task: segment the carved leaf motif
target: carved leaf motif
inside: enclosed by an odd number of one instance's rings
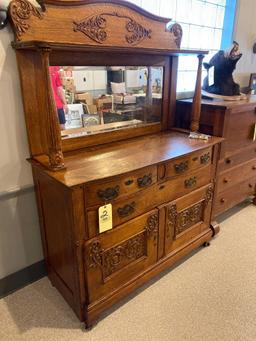
[[[171,237],[172,233],[172,231],[174,231],[176,224],[178,212],[177,211],[177,207],[175,203],[168,208],[168,221],[166,225],[166,237],[169,239]]]
[[[150,216],[147,221],[146,232],[147,230],[147,236],[150,237],[153,233],[158,231],[158,214],[153,214],[155,215]]]
[[[133,45],[137,44],[146,38],[151,38],[152,31],[145,28],[130,17],[123,15],[118,14],[116,11],[112,13],[102,13],[98,15],[89,17],[79,22],[74,22],[74,30],[75,32],[79,31],[83,33],[91,39],[98,43],[102,44],[106,41],[108,36],[106,31],[107,25],[107,21],[106,17],[116,17],[125,19],[129,19],[125,27],[129,34],[125,35],[125,38],[128,44],[133,44]]]
[[[203,216],[204,206],[203,201],[201,202],[196,204],[190,208],[187,209],[181,212],[179,212],[177,222],[175,229],[175,234],[176,236],[192,226],[196,224],[201,221]]]
[[[214,191],[214,186],[210,186],[207,190],[205,200],[205,205],[206,207],[211,200],[212,202]]]
[[[40,11],[28,1],[26,0],[15,0],[10,3],[9,12],[12,19],[13,24],[15,28],[17,36],[17,39],[20,40],[22,34],[26,32],[29,28],[30,27],[27,21],[31,16],[32,15],[36,16],[37,18],[42,19],[43,17]]]
[[[49,160],[50,168],[55,169],[60,169],[64,167],[64,159],[63,154],[61,150],[56,151],[51,149],[49,152]]]

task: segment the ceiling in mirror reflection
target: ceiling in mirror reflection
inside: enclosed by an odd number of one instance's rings
[[[105,66],[94,67],[90,66],[50,66],[50,72],[53,95],[57,109],[61,128],[62,138],[79,137],[79,136],[96,134],[119,129],[124,129],[158,123],[161,122],[163,83],[163,67],[151,66],[153,67],[137,66],[113,66],[109,67]]]

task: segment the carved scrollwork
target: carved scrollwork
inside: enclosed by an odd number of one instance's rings
[[[178,213],[176,204],[174,204],[168,207],[167,217],[166,232],[166,237],[169,239],[173,233],[174,230],[176,225]]]
[[[103,277],[105,278],[111,275],[115,272],[129,264],[134,261],[146,255],[146,251],[145,234],[141,233],[135,236],[124,242],[110,249],[105,251],[102,255],[102,261]]]
[[[205,198],[205,207],[207,206],[210,201],[212,201],[214,192],[214,187],[212,184],[207,190]]]
[[[179,212],[176,226],[175,227],[175,236],[183,232],[192,226],[196,224],[202,220],[203,216],[204,208],[203,201],[202,201],[187,209],[182,211],[183,212]]]
[[[102,254],[103,250],[102,250],[100,242],[96,240],[97,241],[93,241],[89,246],[88,251],[87,263],[89,268],[94,268],[98,266],[101,267],[102,265]]]
[[[32,15],[40,19],[44,18],[43,17],[40,11],[28,1],[26,0],[15,0],[10,3],[9,12],[10,15],[17,34],[17,39],[20,40],[21,35],[26,32],[29,28],[30,27],[27,21],[31,16]]]
[[[177,23],[174,23],[173,25],[169,27],[170,32],[174,34],[175,38],[175,42],[178,49],[179,47],[180,49],[181,43],[183,32],[181,25]]]
[[[152,31],[145,28],[130,17],[123,15],[118,14],[116,11],[112,13],[102,13],[98,15],[91,16],[79,22],[74,22],[74,30],[75,32],[79,31],[83,33],[91,39],[100,44],[103,44],[106,40],[108,36],[106,29],[107,27],[107,21],[106,17],[112,17],[114,16],[120,18],[127,19],[128,21],[125,27],[129,34],[125,34],[125,39],[128,44],[135,45],[137,44],[146,38],[151,38]]]
[[[152,236],[152,234],[158,231],[158,214],[153,214],[155,215],[152,215],[148,218],[146,228],[145,228],[147,232],[147,236],[150,237]]]

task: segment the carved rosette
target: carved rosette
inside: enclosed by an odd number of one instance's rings
[[[181,44],[181,43],[183,32],[181,25],[177,23],[174,24],[169,28],[170,32],[174,34],[175,40],[175,41],[177,48],[180,48]]]
[[[118,14],[116,11],[112,13],[102,13],[98,15],[91,16],[79,22],[74,22],[74,30],[75,32],[79,31],[83,33],[88,37],[99,44],[103,44],[107,40],[108,36],[106,28],[107,28],[107,17],[116,17],[128,20],[125,27],[128,33],[132,34],[125,34],[125,39],[128,44],[135,45],[139,43],[146,38],[151,38],[152,31],[145,28],[133,19],[127,16]]]
[[[32,15],[40,19],[44,18],[43,17],[40,11],[28,1],[26,0],[14,0],[10,2],[9,10],[9,14],[12,20],[13,25],[14,25],[18,41],[19,40],[20,40],[23,33],[24,33],[28,30],[30,26],[27,22]]]

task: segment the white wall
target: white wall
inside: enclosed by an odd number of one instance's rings
[[[29,157],[28,145],[22,104],[22,100],[16,61],[15,52],[11,46],[13,35],[9,26],[0,32],[0,141],[0,279],[10,274],[39,261],[43,258],[35,199],[33,191],[29,191],[25,193],[17,193],[13,195],[9,195],[8,193],[25,187],[32,186],[33,182],[29,163],[25,159]],[[0,0],[1,5],[4,3]]]
[[[240,45],[240,49],[243,54],[242,59],[238,62],[237,67],[235,74],[235,80],[243,87],[249,84],[250,73],[256,73],[256,54],[253,54],[252,51],[253,44],[256,43],[256,21],[255,17],[256,13],[256,0],[238,0],[238,6],[237,10],[236,23],[234,31],[234,38]]]

